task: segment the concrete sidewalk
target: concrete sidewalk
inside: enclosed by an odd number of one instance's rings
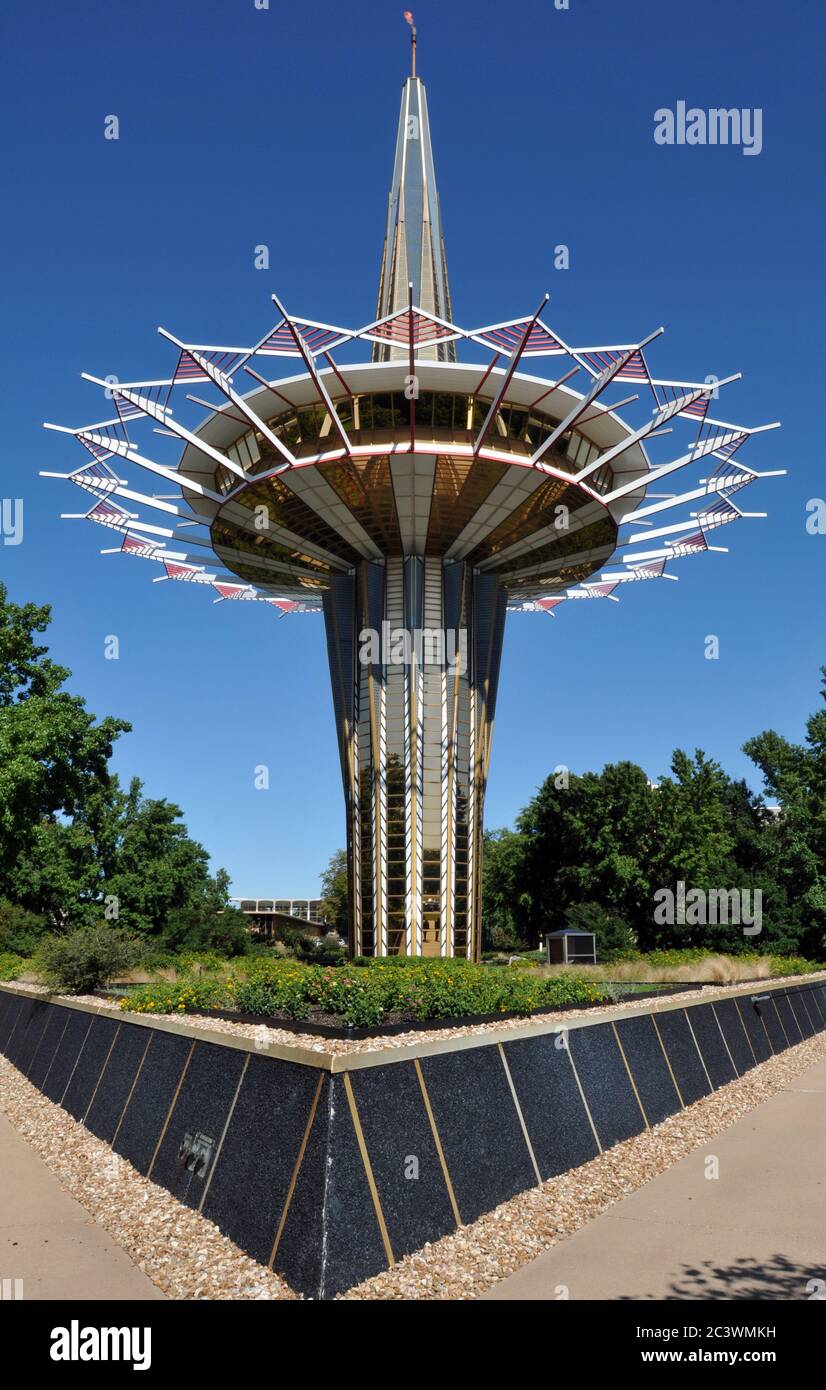
[[[56,1176],[4,1116],[0,1119],[0,1298],[20,1296],[27,1300],[162,1300],[165,1296],[132,1262],[129,1256],[61,1186]]]
[[[681,1159],[670,1169],[484,1294],[484,1299],[546,1301],[568,1297],[572,1300],[688,1300],[803,1299],[826,1294],[826,1062],[821,1060],[722,1134]],[[718,1159],[719,1177],[711,1180],[704,1175],[711,1155]]]

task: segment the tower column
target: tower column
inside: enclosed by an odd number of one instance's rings
[[[481,575],[463,563],[445,563],[441,556],[388,557],[384,563],[365,561],[348,575],[337,578],[325,599],[324,610],[347,815],[348,864],[352,910],[350,943],[353,954],[374,955],[397,954],[478,957],[480,946],[481,852],[484,799],[504,625],[505,597],[495,578]]]

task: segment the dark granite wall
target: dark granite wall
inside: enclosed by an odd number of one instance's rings
[[[652,1126],[782,1050],[826,1028],[826,985],[790,985],[784,988],[594,1024],[413,1058],[402,1050],[397,1061],[330,1074],[323,1068],[284,1060],[186,1036],[0,989],[0,1052],[43,1092],[148,1177],[206,1216],[252,1258],[275,1269],[295,1290],[311,1298],[331,1298],[541,1181],[575,1168],[609,1147]]]

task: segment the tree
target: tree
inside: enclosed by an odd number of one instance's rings
[[[350,902],[346,850],[340,849],[334,852],[321,876],[322,911],[326,922],[338,932],[346,942],[349,936]]]
[[[0,900],[0,953],[9,952],[28,957],[33,954],[45,930],[45,920],[6,900]]]
[[[654,893],[664,888],[675,892],[679,881],[691,889],[709,890],[735,884],[733,857],[734,840],[729,827],[728,778],[720,766],[698,749],[691,758],[684,750],[676,749],[672,757],[672,776],[662,778],[656,791],[656,819],[648,865],[650,887],[646,915],[637,928],[641,949],[709,946],[723,948],[721,939],[710,935],[717,929],[706,924],[691,925],[678,922],[657,925],[654,920]],[[733,928],[736,943],[744,938],[738,928]]]
[[[39,903],[27,901],[21,872],[37,853],[39,839],[48,857],[58,856],[57,835],[43,837],[43,827],[52,827],[74,817],[101,792],[108,794],[115,783],[108,766],[115,740],[132,726],[124,721],[108,717],[98,723],[86,710],[84,701],[62,689],[70,673],[47,657],[47,647],[38,644],[34,634],[45,631],[50,619],[49,606],[17,605],[9,602],[5,586],[0,583],[0,895],[39,911]]]
[[[482,949],[487,950],[519,950],[530,944],[532,911],[532,903],[525,881],[526,836],[507,829],[484,832],[482,890]]]
[[[767,791],[780,802],[780,812],[767,829],[767,838],[776,880],[784,895],[786,904],[785,925],[789,936],[803,953],[815,959],[826,958],[826,710],[820,709],[807,719],[805,746],[795,745],[771,729],[747,741],[743,749],[761,771]],[[821,696],[826,702],[826,670],[822,669]]]
[[[582,902],[597,903],[635,928],[650,914],[650,884],[648,867],[655,822],[654,794],[642,769],[629,761],[606,766],[600,774],[549,776],[517,820],[517,829],[525,838],[525,868],[521,887],[531,905],[529,914],[531,935],[535,937],[565,926],[567,908]]]
[[[145,798],[138,778],[125,791],[109,767],[114,741],[131,726],[113,717],[96,721],[80,698],[63,689],[70,672],[53,662],[34,635],[48,628],[50,608],[11,603],[0,584],[0,898],[30,914],[23,935],[30,946],[35,924],[68,932],[106,922],[142,935],[163,936],[176,943],[238,951],[247,947],[246,920],[228,902],[228,877],[223,871],[211,876],[207,851],[189,836],[179,808],[166,800]]]
[[[636,946],[635,936],[628,926],[620,917],[610,914],[597,903],[582,903],[570,907],[566,914],[566,925],[573,930],[594,935],[597,957],[600,962],[609,962],[633,956]]]

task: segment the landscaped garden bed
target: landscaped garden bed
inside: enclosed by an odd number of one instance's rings
[[[611,997],[605,988],[572,975],[548,977],[533,969],[496,970],[464,961],[391,958],[337,967],[310,966],[294,961],[255,962],[245,974],[221,980],[205,978],[174,984],[159,982],[131,992],[122,998],[122,1007],[138,1012],[166,1013],[221,1010],[254,1019],[349,1029],[399,1028],[457,1019],[529,1015],[537,1011],[609,1002]]]
[[[346,1026],[340,1016],[315,1006],[311,1008],[305,1020],[297,1020],[284,1013],[264,1015],[227,1009],[187,1006],[183,1012],[188,1015],[215,1017],[238,1023],[256,1023],[301,1035],[326,1037],[333,1039],[359,1040],[384,1036],[390,1037],[411,1032],[432,1030],[436,1023],[441,1028],[461,1028],[523,1017],[535,1017],[562,1012],[604,1007],[620,998],[627,1001],[629,997],[642,1000],[673,993],[692,992],[697,987],[690,984],[677,984],[619,993],[607,990],[599,997],[581,1001],[549,1004],[529,1011],[519,1010],[467,1014],[456,1016],[420,1017],[409,1011],[397,1010],[386,1013],[379,1024],[364,1026]]]
[[[591,981],[578,974],[549,975],[519,964],[503,969],[450,959],[391,958],[356,962],[344,967],[314,967],[294,961],[255,962],[244,974],[222,979],[203,977],[175,983],[158,981],[120,996],[121,1008],[141,1013],[204,1014],[237,1022],[255,1022],[304,1035],[356,1038],[486,1022],[602,1006],[632,995],[639,998],[691,989],[693,985]]]
[[[235,1023],[260,1024],[294,1034],[349,1039],[396,1035],[423,1030],[459,1028],[516,1018],[601,1007],[712,986],[752,982],[759,988],[771,980],[816,971],[821,967],[802,958],[761,955],[720,955],[695,949],[634,955],[611,963],[575,968],[545,965],[539,952],[509,960],[505,955],[478,965],[464,960],[398,957],[362,959],[336,964],[313,964],[284,955],[254,953],[228,960],[212,952],[146,959],[120,985],[81,987],[43,976],[37,962],[8,954],[0,955],[0,979],[39,979],[57,993],[96,995],[120,1002],[122,1009],[148,1014],[209,1016]]]

